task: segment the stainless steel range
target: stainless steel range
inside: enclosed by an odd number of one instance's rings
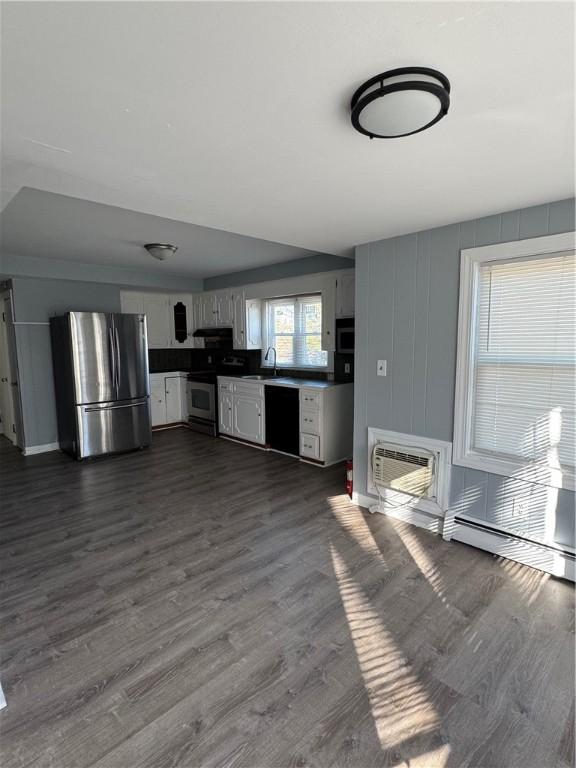
[[[246,368],[246,359],[231,356],[225,358],[212,369],[192,372],[187,375],[187,393],[188,425],[194,430],[215,436],[218,434],[217,391],[217,375],[244,375]]]

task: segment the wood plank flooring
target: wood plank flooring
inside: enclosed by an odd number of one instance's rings
[[[319,469],[290,459],[181,429],[157,433],[151,450],[79,464],[58,453],[23,458],[3,440],[0,447],[2,495],[0,678],[9,704],[0,714],[0,764],[5,768],[165,768],[207,766],[239,767],[374,766],[565,768],[574,764],[574,592],[572,586],[536,571],[354,507],[343,493],[343,467]]]

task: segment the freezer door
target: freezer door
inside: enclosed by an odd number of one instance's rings
[[[75,403],[80,404],[116,400],[116,379],[112,315],[101,313],[71,312],[69,316],[72,363],[75,391]]]
[[[115,361],[117,388],[117,400],[123,400],[145,397],[149,394],[148,358],[145,314],[113,314],[112,319],[114,328],[113,333],[115,350]]]
[[[76,457],[81,458],[131,450],[149,445],[151,438],[149,400],[147,397],[138,400],[123,402],[117,401],[92,405],[76,406],[78,443],[76,447]]]

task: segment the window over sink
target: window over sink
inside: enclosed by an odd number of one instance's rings
[[[273,355],[265,362],[264,357],[267,347],[274,347],[276,351],[276,364],[278,368],[296,368],[325,369],[328,365],[328,353],[322,349],[322,294],[312,294],[269,299],[264,301],[262,307],[264,338],[262,365],[268,367],[273,367],[274,363]]]

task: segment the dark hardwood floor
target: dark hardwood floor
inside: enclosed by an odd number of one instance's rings
[[[453,768],[472,766],[547,768],[574,764],[574,593],[571,585],[528,568],[356,508],[343,493],[343,467],[317,469],[292,459],[182,430],[157,433],[150,451],[79,464],[57,453],[23,459],[4,439],[0,448],[2,493],[0,678],[9,704],[0,714],[0,764],[4,767],[117,768],[325,766],[411,766]]]

